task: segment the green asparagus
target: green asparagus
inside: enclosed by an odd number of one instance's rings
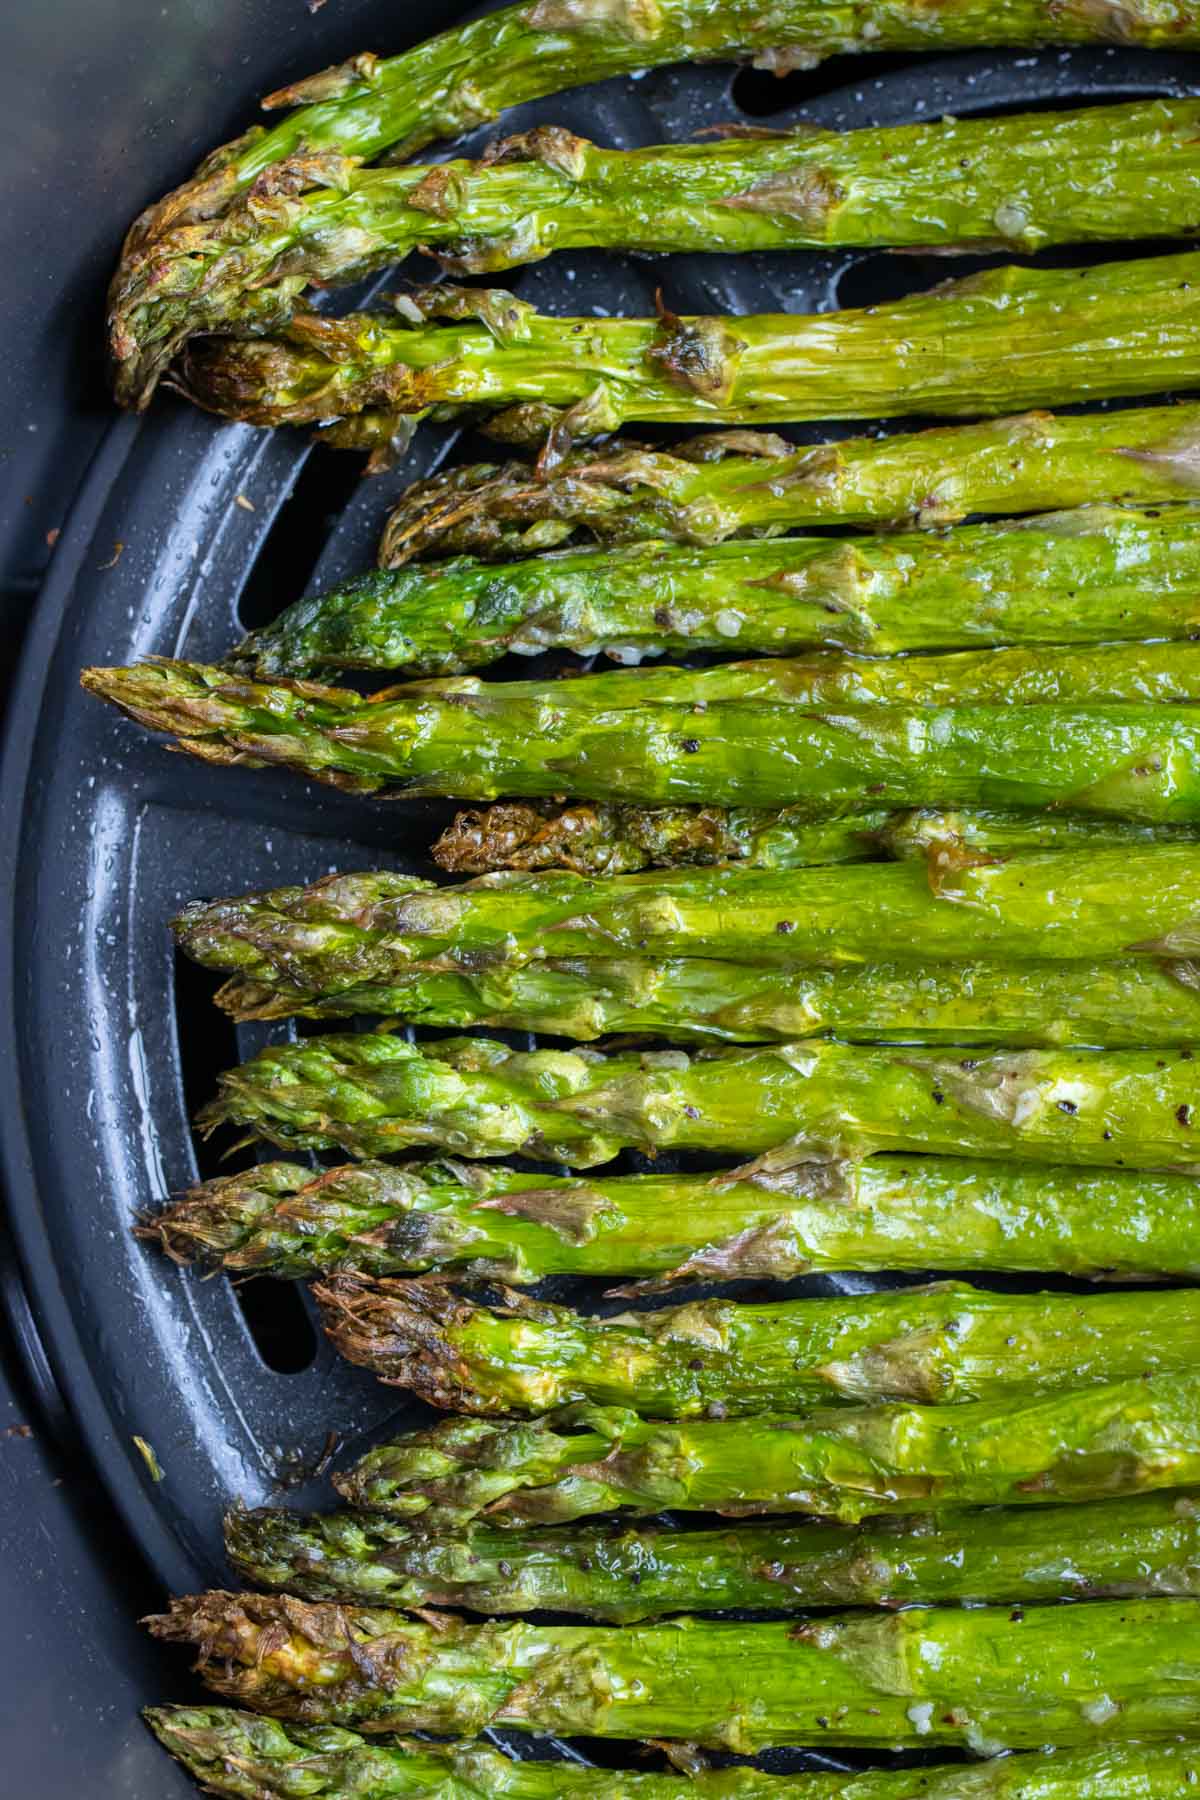
[[[1178,234],[1194,228],[1200,187],[1199,106],[1194,100],[1160,100],[1071,112],[962,120],[842,133],[812,130],[627,151],[604,150],[558,126],[542,126],[493,146],[482,161],[362,170],[350,157],[316,157],[266,198],[258,188],[209,224],[193,221],[155,234],[151,252],[126,259],[113,291],[114,329],[135,341],[143,383],[196,332],[262,330],[283,323],[306,288],[356,280],[421,248],[461,275],[531,263],[559,248],[610,247],[647,251],[751,251],[827,244],[1035,250],[1056,242]]]
[[[334,1800],[394,1800],[492,1800],[495,1795],[520,1800],[1012,1800],[1157,1800],[1176,1796],[1200,1778],[1200,1753],[1192,1743],[1107,1743],[1101,1748],[1000,1757],[974,1766],[922,1767],[904,1770],[772,1775],[748,1766],[693,1772],[690,1779],[674,1774],[615,1771],[559,1761],[513,1761],[487,1744],[383,1743],[334,1726],[303,1728],[227,1708],[149,1708],[144,1716],[159,1739],[209,1791],[239,1800],[296,1800],[301,1795]]]
[[[796,1512],[853,1523],[876,1514],[908,1515],[962,1506],[1075,1504],[1188,1486],[1200,1479],[1200,1378],[1190,1375],[1136,1381],[1043,1396],[930,1408],[898,1403],[831,1408],[800,1417],[659,1425],[618,1410],[583,1408],[564,1419],[497,1423],[458,1417],[376,1448],[334,1483],[350,1505],[419,1520],[422,1532],[451,1533],[479,1518],[514,1531],[602,1513],[716,1512],[732,1518]]]
[[[353,187],[358,166],[389,152],[393,161],[494,118],[502,109],[574,86],[667,63],[748,58],[781,74],[838,52],[1102,42],[1183,48],[1200,46],[1200,24],[1188,0],[1113,0],[1062,7],[1045,0],[956,0],[933,13],[918,0],[883,0],[857,16],[824,0],[644,0],[526,0],[459,26],[386,61],[367,53],[265,97],[264,109],[295,108],[271,128],[256,127],[209,155],[190,179],[146,210],[131,227],[109,294],[109,337],[120,401],[145,405],[172,345],[147,303],[190,291],[212,277],[204,257],[188,260],[187,247],[233,242],[247,259],[257,254],[260,233],[270,241],[295,229],[297,196]],[[1125,187],[1096,177],[1114,146],[1111,130],[1096,147],[1085,194],[1071,202],[1103,232],[1123,204]],[[1030,194],[1015,180],[998,195],[987,234],[1018,235]],[[1131,230],[1152,229],[1148,170],[1129,170]],[[335,267],[354,256],[361,220],[334,214]],[[243,300],[246,321],[269,317],[276,302],[269,294],[261,315]],[[983,143],[990,148],[1007,129],[994,119]],[[1054,217],[1066,202],[1065,185],[1042,217]],[[665,206],[655,198],[655,218],[661,232]],[[923,217],[930,215],[931,194],[921,194]],[[1035,191],[1042,189],[1054,166],[1041,172]],[[968,186],[955,170],[956,193]]]
[[[557,870],[484,876],[449,888],[389,871],[365,871],[223,900],[194,900],[174,920],[175,937],[189,957],[231,975],[222,1002],[235,1014],[381,1012],[460,1004],[562,1017],[564,1031],[593,1031],[637,1011],[641,1022],[737,1021],[741,1005],[748,1025],[775,1012],[776,1035],[785,1035],[788,1016],[810,1025],[822,1002],[855,1013],[860,1029],[900,1016],[907,994],[910,1022],[946,1006],[946,1034],[971,1023],[971,1004],[1035,1008],[1041,973],[1023,974],[1019,959],[1095,964],[1118,958],[1096,982],[1138,1004],[1137,958],[1147,963],[1138,1026],[1151,1029],[1152,1004],[1164,1005],[1162,1028],[1177,1040],[1191,1017],[1191,986],[1172,1004],[1171,983],[1196,985],[1190,959],[1200,947],[1200,849],[1192,844],[1152,844],[1131,864],[1127,849],[1034,851],[1008,860],[957,855],[930,870],[917,859],[804,869],[654,869],[645,874],[587,878]],[[1088,1004],[1088,995],[1056,989],[1050,972],[1046,1017]],[[921,999],[919,987],[941,962],[948,986]],[[776,991],[762,989],[772,965],[786,969]]]
[[[502,1165],[364,1163],[318,1172],[303,1166],[275,1162],[207,1181],[143,1222],[139,1232],[181,1263],[289,1278],[342,1271],[377,1274],[449,1271],[522,1285],[551,1275],[640,1276],[651,1289],[681,1281],[783,1279],[823,1270],[1029,1270],[1096,1279],[1200,1277],[1200,1232],[1193,1220],[1198,1189],[1192,1176],[938,1158],[878,1157],[854,1163],[812,1164],[757,1180],[714,1184],[708,1176],[686,1174],[567,1178],[516,1172]]]
[[[482,1523],[439,1538],[385,1516],[348,1511],[306,1516],[285,1509],[233,1510],[225,1520],[226,1553],[240,1577],[311,1600],[349,1600],[402,1607],[449,1606],[492,1615],[554,1610],[618,1624],[684,1611],[937,1603],[1017,1602],[1124,1595],[1200,1594],[1200,1509],[1195,1491],[1164,1492],[1071,1507],[1020,1508],[887,1519],[856,1527],[774,1522],[704,1530],[604,1525],[519,1533]]]
[[[231,661],[262,678],[336,666],[446,674],[485,665],[510,651],[532,654],[546,648],[607,652],[620,661],[707,649],[766,654],[829,646],[873,654],[967,646],[1189,637],[1200,623],[1200,506],[1182,505],[1145,511],[1096,506],[1009,523],[875,538],[733,541],[701,549],[653,542],[620,549],[572,549],[501,567],[476,560],[372,572],[328,593],[302,598],[244,641]]]
[[[1023,406],[1139,395],[1200,385],[1200,253],[1187,253],[1066,270],[1008,267],[985,271],[903,301],[833,314],[639,319],[544,316],[505,291],[438,286],[401,297],[397,315],[297,313],[270,338],[193,338],[178,360],[175,385],[206,410],[262,426],[337,421],[322,433],[332,445],[384,452],[407,441],[416,422],[478,407],[497,415],[492,429],[507,441],[533,443],[549,435],[549,465],[575,441],[617,430],[626,422],[756,424],[919,414],[998,415]]]
[[[318,1037],[270,1047],[220,1078],[218,1093],[198,1117],[204,1131],[230,1122],[286,1148],[342,1148],[357,1156],[384,1155],[416,1146],[483,1158],[514,1153],[585,1169],[608,1161],[622,1148],[739,1152],[756,1160],[740,1173],[772,1173],[810,1161],[880,1151],[924,1152],[1200,1173],[1193,1133],[1200,1093],[1190,1048],[1168,1057],[1149,1051],[1033,1050],[964,1057],[916,1049],[869,1049],[822,1042],[689,1054],[681,1050],[603,1055],[587,1050],[514,1051],[490,1039],[451,1039],[417,1046],[400,1037],[378,1033]]]
[[[846,706],[826,712],[750,699],[699,704],[706,690],[716,693],[732,679],[724,669],[681,673],[690,702],[594,706],[592,684],[636,682],[638,671],[553,683],[483,684],[469,677],[388,690],[373,698],[305,682],[253,683],[211,666],[167,661],[83,671],[82,685],[151,729],[174,735],[176,748],[218,764],[280,764],[349,791],[449,795],[464,799],[573,796],[588,799],[807,807],[812,815],[914,806],[1048,808],[1168,824],[1200,822],[1200,728],[1190,712],[1169,704],[1064,705]]]
[[[503,1309],[474,1305],[435,1283],[337,1273],[315,1288],[326,1332],[342,1356],[439,1407],[479,1414],[546,1413],[577,1404],[630,1408],[646,1418],[737,1417],[796,1411],[833,1401],[957,1403],[1117,1382],[1150,1373],[1182,1374],[1195,1367],[1200,1336],[1200,1296],[1192,1289],[1102,1295],[995,1294],[953,1282],[896,1291],[754,1305],[721,1299],[701,1300],[662,1310],[600,1319],[512,1294]]]
[[[1200,405],[1193,404],[1059,417],[1041,410],[1014,418],[884,437],[856,437],[800,449],[778,435],[742,431],[710,433],[663,451],[632,443],[572,451],[551,474],[522,462],[458,466],[408,488],[391,514],[380,547],[382,565],[396,568],[416,556],[467,554],[498,558],[529,556],[583,533],[614,544],[655,538],[708,546],[732,536],[764,536],[820,524],[913,524],[929,527],[956,523],[971,513],[1029,513],[1101,502],[1146,505],[1193,497],[1200,472]]]
[[[699,807],[642,808],[625,805],[504,802],[459,813],[432,847],[433,860],[446,872],[476,875],[503,869],[530,871],[562,868],[584,876],[615,876],[654,867],[709,866],[728,862],[754,868],[794,869],[870,859],[884,853],[894,858],[961,857],[964,852],[998,853],[1057,848],[1130,849],[1163,844],[1200,843],[1200,827],[1148,825],[1083,815],[985,812],[944,813],[927,810],[895,814],[873,812],[814,822],[802,810]]]
[[[1008,1748],[1093,1746],[1099,1738],[1170,1737],[1200,1724],[1200,1602],[1187,1598],[1022,1608],[911,1609],[888,1615],[833,1615],[801,1625],[728,1623],[696,1619],[619,1627],[416,1621],[386,1609],[304,1603],[287,1597],[210,1593],[174,1601],[169,1612],[147,1621],[155,1637],[197,1646],[201,1675],[215,1692],[304,1723],[362,1723],[370,1730],[421,1729],[462,1735],[492,1725],[622,1739],[667,1738],[746,1753],[783,1742],[886,1747],[964,1745],[986,1756]]]
[[[631,956],[619,959],[551,959],[479,970],[400,967],[384,981],[355,983],[316,995],[289,981],[232,979],[223,984],[215,999],[240,1022],[294,1016],[330,1019],[374,1011],[426,1026],[499,1028],[546,1033],[587,1043],[613,1032],[648,1034],[669,1042],[755,1043],[835,1036],[845,1042],[1035,1047],[1068,1044],[1136,1048],[1200,1039],[1200,994],[1195,963],[1140,958],[1108,963],[1056,962],[876,963],[829,969],[682,958],[654,961]]]

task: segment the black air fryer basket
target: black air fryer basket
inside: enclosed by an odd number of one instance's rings
[[[174,755],[78,689],[79,668],[161,654],[217,661],[238,637],[294,599],[370,565],[389,502],[404,485],[443,464],[489,452],[460,431],[424,426],[400,469],[363,481],[358,458],[313,448],[302,434],[221,424],[163,396],[142,419],[113,412],[59,536],[13,692],[0,798],[0,864],[14,883],[12,931],[0,934],[0,1102],[8,1204],[30,1320],[94,1470],[164,1592],[231,1584],[220,1546],[220,1513],[234,1500],[328,1506],[331,1492],[319,1471],[335,1429],[337,1460],[349,1461],[385,1429],[417,1422],[423,1411],[342,1361],[323,1339],[302,1285],[197,1279],[130,1236],[135,1216],[218,1166],[219,1150],[196,1144],[188,1121],[224,1069],[295,1026],[231,1026],[210,1003],[217,980],[175,956],[166,921],[185,899],[313,879],[333,869],[380,866],[433,875],[427,847],[454,811],[450,805],[355,799],[268,771],[224,771]],[[505,117],[505,130],[551,121],[616,147],[683,139],[712,124],[861,126],[1200,91],[1200,62],[1115,49],[1024,54],[838,59],[784,79],[731,67],[672,68],[550,99]],[[499,279],[550,313],[651,313],[657,287],[678,312],[811,311],[867,303],[927,287],[947,273],[942,259],[844,251],[734,257],[563,255]],[[272,49],[222,68],[211,142],[225,114],[248,119],[258,91],[364,46],[390,52],[457,15],[412,20],[382,3],[311,19],[297,0],[283,68]],[[118,212],[127,217],[180,174],[168,121],[134,139],[135,166]],[[95,362],[103,325],[98,311],[62,322],[64,354]],[[183,1667],[163,1655],[157,1701],[188,1693]],[[150,1442],[165,1473],[156,1483],[133,1438]]]

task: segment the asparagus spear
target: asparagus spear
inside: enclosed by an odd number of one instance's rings
[[[542,126],[494,146],[481,162],[361,170],[348,158],[315,158],[265,204],[258,189],[209,224],[194,221],[155,234],[152,251],[125,260],[113,290],[114,330],[137,343],[142,381],[197,331],[261,330],[284,322],[307,285],[354,281],[421,248],[458,273],[476,273],[536,261],[556,248],[611,247],[648,251],[751,251],[825,244],[1037,248],[1056,242],[1176,234],[1193,229],[1200,178],[1196,101],[1172,100],[1000,119],[979,119],[849,132],[801,132],[627,151],[604,150],[557,126]]]
[[[830,1400],[950,1403],[1114,1382],[1150,1373],[1184,1373],[1195,1366],[1200,1334],[1200,1297],[1191,1289],[1126,1295],[993,1294],[955,1282],[882,1293],[753,1305],[716,1298],[658,1311],[600,1319],[511,1294],[502,1309],[473,1305],[438,1283],[337,1274],[315,1288],[326,1332],[341,1354],[391,1384],[410,1389],[434,1405],[472,1413],[542,1413],[581,1403],[630,1408],[647,1418],[737,1417],[801,1410]]]
[[[591,706],[589,684],[631,679],[607,674],[572,683],[483,686],[468,679],[388,691],[374,698],[309,683],[251,683],[218,668],[172,661],[83,671],[82,684],[149,728],[175,735],[175,747],[214,763],[280,764],[353,792],[388,790],[482,800],[508,795],[757,806],[805,805],[813,815],[903,806],[1049,807],[1164,824],[1200,822],[1200,727],[1178,706],[1147,704],[1068,708],[1048,705],[872,706],[824,712],[755,700]],[[700,697],[708,674],[715,694],[728,677],[722,669],[688,675],[688,692]]]
[[[520,462],[458,466],[408,488],[388,520],[379,552],[383,567],[398,567],[415,556],[465,554],[502,558],[544,550],[581,533],[615,544],[656,538],[709,546],[731,536],[759,536],[819,524],[954,524],[972,512],[1027,513],[1107,501],[1144,505],[1187,498],[1196,490],[1199,405],[1187,405],[1061,417],[1041,411],[1001,420],[884,437],[858,437],[799,449],[778,435],[740,431],[708,434],[664,451],[633,443],[572,451],[551,473]]]
[[[933,1408],[898,1403],[827,1409],[801,1417],[658,1425],[617,1410],[583,1408],[575,1418],[498,1423],[457,1417],[373,1450],[334,1484],[351,1505],[420,1520],[423,1532],[450,1533],[478,1518],[515,1531],[606,1512],[714,1511],[733,1518],[794,1511],[853,1523],[875,1514],[916,1514],[957,1506],[1074,1504],[1188,1486],[1200,1471],[1200,1379],[1186,1374],[1055,1394]]]
[[[177,364],[178,389],[207,410],[263,426],[341,421],[323,433],[336,446],[386,451],[421,419],[478,407],[500,414],[493,428],[510,442],[538,442],[551,430],[550,462],[574,440],[616,430],[625,422],[758,424],[828,419],[872,419],[902,414],[997,415],[1022,406],[1136,395],[1200,385],[1200,253],[1188,253],[1067,270],[1008,267],[984,271],[904,301],[836,314],[630,319],[548,317],[503,291],[438,286],[401,297],[400,315],[298,313],[271,338],[191,340]]]
[[[1200,506],[1182,505],[1145,511],[1098,506],[1013,522],[877,538],[736,541],[700,548],[655,542],[618,549],[572,549],[500,567],[476,560],[369,573],[331,592],[299,600],[241,645],[233,661],[262,678],[335,666],[445,673],[483,666],[510,651],[532,654],[548,647],[607,652],[621,661],[712,648],[766,654],[826,646],[877,653],[1010,643],[1057,644],[1190,635],[1200,619]]]
[[[1065,1044],[1143,1047],[1200,1038],[1200,1000],[1193,963],[1128,959],[1113,963],[1053,962],[880,963],[839,968],[752,966],[696,958],[552,959],[480,970],[399,968],[384,982],[365,981],[315,995],[285,980],[229,980],[215,998],[238,1021],[295,1016],[328,1018],[378,1011],[426,1026],[499,1028],[543,1032],[587,1043],[612,1032],[650,1033],[666,1041],[752,1043],[836,1036],[845,1042],[1030,1047]]]
[[[973,1766],[922,1767],[902,1770],[774,1775],[749,1767],[703,1770],[685,1778],[672,1774],[613,1771],[563,1762],[513,1761],[486,1744],[380,1743],[339,1727],[299,1727],[226,1708],[148,1708],[144,1716],[162,1743],[210,1791],[242,1800],[283,1800],[302,1794],[344,1800],[355,1795],[377,1800],[489,1800],[500,1794],[516,1800],[774,1800],[994,1800],[1150,1800],[1177,1795],[1198,1778],[1200,1759],[1195,1746],[1186,1742],[1142,1743],[998,1758]]]
[[[1125,956],[1187,956],[1200,948],[1200,849],[1187,843],[1140,849],[1133,881],[1128,848],[1048,851],[1006,860],[974,860],[941,875],[933,887],[920,860],[807,869],[690,869],[591,879],[557,871],[489,876],[449,888],[386,870],[329,876],[313,884],[188,905],[172,924],[181,947],[198,962],[301,998],[354,993],[430,969],[473,970],[570,958],[649,956],[750,964],[824,962],[833,970],[886,958],[958,962],[972,955],[1090,962]]]
[[[937,1158],[880,1157],[855,1163],[813,1164],[757,1180],[714,1183],[707,1176],[685,1174],[566,1178],[516,1172],[501,1165],[367,1163],[314,1173],[307,1167],[275,1162],[203,1183],[141,1225],[140,1233],[181,1263],[289,1277],[346,1271],[375,1274],[444,1270],[526,1284],[550,1275],[640,1276],[652,1287],[682,1281],[791,1277],[823,1270],[1051,1270],[1086,1279],[1200,1275],[1200,1253],[1193,1218],[1197,1190],[1192,1176]]]
[[[1033,1050],[960,1058],[931,1051],[855,1047],[822,1042],[686,1055],[682,1050],[602,1055],[591,1050],[516,1052],[493,1040],[462,1038],[417,1046],[399,1037],[377,1033],[312,1038],[270,1047],[220,1078],[218,1093],[198,1117],[204,1131],[229,1122],[286,1147],[343,1148],[358,1156],[384,1155],[416,1146],[486,1157],[516,1153],[585,1169],[606,1162],[622,1149],[697,1149],[757,1156],[752,1172],[772,1172],[816,1159],[881,1150],[1008,1157],[1031,1161],[1200,1172],[1192,1131],[1200,1097],[1190,1049],[1169,1058],[1150,1051]]]
[[[680,1611],[924,1603],[1023,1602],[1061,1598],[1200,1593],[1200,1534],[1196,1493],[1166,1491],[1072,1507],[1017,1508],[879,1520],[855,1527],[773,1522],[707,1530],[605,1525],[518,1533],[482,1523],[438,1538],[382,1514],[347,1512],[305,1516],[286,1509],[234,1510],[224,1520],[227,1555],[240,1577],[311,1600],[349,1600],[402,1607],[447,1606],[494,1614],[558,1611],[612,1623],[628,1623]]]
[[[755,868],[792,869],[866,860],[883,853],[895,858],[938,856],[1051,849],[1137,847],[1200,842],[1200,827],[1144,825],[1130,821],[1061,814],[920,811],[896,814],[869,812],[838,819],[811,820],[801,808],[765,809],[701,807],[642,808],[628,805],[500,802],[486,808],[461,811],[432,847],[433,860],[446,872],[476,875],[503,869],[531,871],[561,868],[581,875],[610,877],[650,868],[731,863]]]
[[[896,1747],[955,1743],[991,1755],[1005,1748],[1092,1745],[1100,1738],[1167,1737],[1200,1722],[1200,1605],[1190,1597],[1020,1609],[911,1609],[888,1615],[834,1615],[798,1626],[785,1622],[750,1624],[694,1619],[619,1627],[413,1621],[401,1612],[220,1592],[175,1600],[169,1612],[147,1621],[155,1637],[197,1646],[201,1675],[216,1692],[305,1723],[360,1722],[373,1730],[412,1729],[464,1734],[492,1725],[614,1738],[669,1738],[746,1753],[784,1742]]]

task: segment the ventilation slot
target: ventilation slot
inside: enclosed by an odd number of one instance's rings
[[[240,1062],[235,1026],[212,1000],[223,978],[197,964],[177,949],[175,956],[175,989],[179,1052],[186,1109],[190,1120],[214,1095],[219,1074]],[[221,1132],[219,1142],[192,1134],[200,1179],[207,1180],[248,1165],[252,1159],[248,1154],[225,1159],[221,1151],[227,1146],[228,1134]]]
[[[308,455],[287,498],[279,508],[241,592],[237,611],[243,628],[249,632],[266,624],[303,593],[338,519],[359,486],[362,476],[361,460],[354,455],[318,449]]]
[[[299,1284],[264,1277],[235,1284],[234,1293],[263,1363],[279,1374],[296,1374],[311,1366],[319,1349],[317,1333],[303,1302]]]

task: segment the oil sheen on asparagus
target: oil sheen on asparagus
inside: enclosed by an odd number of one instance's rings
[[[1066,1598],[1200,1593],[1200,1511],[1195,1493],[1165,1491],[1063,1507],[990,1509],[878,1520],[856,1526],[769,1521],[695,1530],[611,1524],[517,1532],[484,1522],[439,1537],[381,1513],[339,1512],[306,1515],[282,1508],[234,1509],[225,1519],[226,1552],[238,1574],[255,1585],[312,1600],[347,1600],[401,1607],[446,1606],[492,1615],[554,1610],[610,1623],[628,1623],[678,1612],[970,1602],[1018,1603]]]
[[[455,1416],[370,1451],[350,1470],[333,1478],[350,1506],[420,1521],[421,1531],[452,1533],[477,1520],[515,1532],[608,1513],[711,1512],[738,1518],[798,1512],[852,1524],[875,1515],[925,1514],[950,1507],[1076,1504],[1188,1487],[1200,1478],[1200,1379],[1191,1373],[1025,1397],[933,1407],[899,1402],[830,1407],[810,1414],[676,1422],[645,1421],[627,1410],[582,1406],[553,1420],[505,1421]]]
[[[315,1288],[326,1331],[343,1356],[440,1407],[479,1414],[545,1413],[580,1403],[629,1408],[646,1418],[753,1417],[845,1401],[905,1400],[933,1405],[1107,1384],[1141,1375],[1183,1373],[1195,1367],[1200,1336],[1200,1294],[1190,1288],[1129,1295],[995,1294],[955,1282],[880,1293],[755,1304],[711,1298],[657,1311],[599,1319],[513,1295],[503,1309],[474,1305],[435,1283],[344,1274],[332,1276]]]
[[[436,1025],[502,1025],[588,1039],[612,1030],[761,1041],[832,1033],[848,1040],[1028,1044],[1068,1042],[1135,1046],[1196,1037],[1195,919],[1200,907],[1200,850],[1158,844],[1143,850],[1132,882],[1127,850],[1054,852],[933,869],[935,887],[919,861],[786,871],[713,870],[587,879],[559,872],[491,876],[451,889],[390,872],[330,877],[314,885],[191,905],[174,923],[187,954],[231,976],[216,998],[236,1018],[384,1012]]]
[[[887,1747],[956,1745],[991,1754],[1005,1748],[1094,1746],[1100,1738],[1171,1737],[1200,1723],[1200,1602],[1173,1598],[1015,1609],[914,1608],[890,1614],[829,1615],[807,1623],[727,1623],[692,1618],[623,1627],[417,1621],[388,1609],[312,1604],[281,1597],[212,1593],[174,1601],[169,1612],[148,1621],[157,1638],[196,1645],[203,1679],[221,1695],[301,1723],[365,1723],[371,1730],[414,1729],[463,1734],[495,1726],[623,1739],[668,1738],[746,1753],[775,1744],[799,1742]]]
[[[1200,508],[1190,504],[1138,510],[1098,505],[1021,521],[882,537],[733,541],[701,548],[655,542],[623,548],[568,550],[498,567],[476,559],[368,573],[334,590],[297,601],[238,647],[236,665],[263,678],[341,667],[443,674],[484,666],[510,651],[528,654],[563,647],[585,656],[601,650],[621,661],[706,649],[768,655],[824,647],[875,654],[1007,644],[1099,643],[1106,639],[1187,638],[1200,625]]]
[[[515,1051],[492,1039],[456,1038],[417,1046],[398,1036],[376,1033],[322,1036],[269,1047],[220,1078],[218,1094],[199,1116],[202,1130],[228,1123],[287,1148],[342,1148],[357,1156],[380,1156],[415,1147],[486,1157],[520,1154],[577,1168],[597,1167],[623,1150],[705,1150],[754,1158],[741,1173],[772,1173],[810,1161],[886,1150],[1200,1173],[1194,1128],[1200,1096],[1193,1052],[1036,1050],[971,1054],[818,1042],[688,1054],[681,1050],[601,1053],[582,1050]]]
[[[821,524],[950,525],[973,512],[1022,514],[1101,503],[1145,506],[1194,498],[1200,473],[1200,405],[1193,403],[1078,416],[1037,412],[991,421],[878,437],[852,437],[799,449],[780,435],[746,430],[707,434],[664,450],[627,442],[571,451],[552,472],[523,462],[455,466],[406,489],[388,521],[379,552],[383,567],[398,567],[415,557],[467,554],[495,560],[527,556],[581,536],[618,544],[654,539],[704,546],[738,536],[767,536]]]
[[[953,692],[957,658],[931,658],[932,669],[844,669],[831,686],[844,697],[819,710],[792,697],[776,705],[761,696],[780,685],[779,664],[695,671],[624,671],[563,682],[484,684],[468,677],[391,689],[373,698],[309,683],[256,683],[212,666],[169,661],[83,671],[83,686],[207,762],[256,766],[277,763],[350,791],[445,794],[464,799],[551,797],[763,807],[806,806],[813,816],[900,807],[1049,808],[1164,824],[1200,822],[1200,726],[1189,709],[1164,700],[1081,705],[1063,703],[1072,683],[1102,683],[1081,648],[1029,667],[1030,688],[1044,697],[1025,704],[935,704],[932,694]],[[1140,687],[1147,667],[1167,672],[1195,661],[1196,645],[1111,647],[1107,660]],[[923,695],[907,704],[853,704],[843,696],[864,683],[878,692],[896,682]],[[977,653],[1010,661],[985,670],[971,652],[972,677],[986,693],[1021,651]]]
[[[1018,1162],[974,1162],[951,1157],[875,1157],[856,1162],[812,1163],[757,1179],[714,1184],[710,1176],[682,1174],[569,1178],[523,1173],[493,1163],[353,1164],[316,1173],[306,1166],[275,1162],[204,1182],[145,1221],[140,1232],[181,1263],[289,1278],[345,1272],[375,1275],[444,1271],[526,1285],[550,1275],[634,1277],[653,1287],[683,1281],[783,1279],[826,1270],[1050,1271],[1096,1280],[1200,1276],[1200,1238],[1192,1176],[1110,1168],[1046,1167]]]
[[[175,384],[196,403],[221,415],[264,426],[339,421],[323,432],[332,444],[379,451],[405,442],[420,419],[453,417],[465,408],[496,414],[492,429],[510,442],[541,442],[550,430],[550,462],[575,440],[617,430],[626,423],[750,425],[919,414],[995,416],[1027,406],[1145,395],[1200,385],[1200,253],[1189,252],[1072,270],[1009,267],[987,270],[902,301],[832,314],[680,317],[665,310],[657,319],[550,317],[505,291],[438,286],[403,297],[400,313],[297,314],[271,338],[194,338],[179,359]]]

